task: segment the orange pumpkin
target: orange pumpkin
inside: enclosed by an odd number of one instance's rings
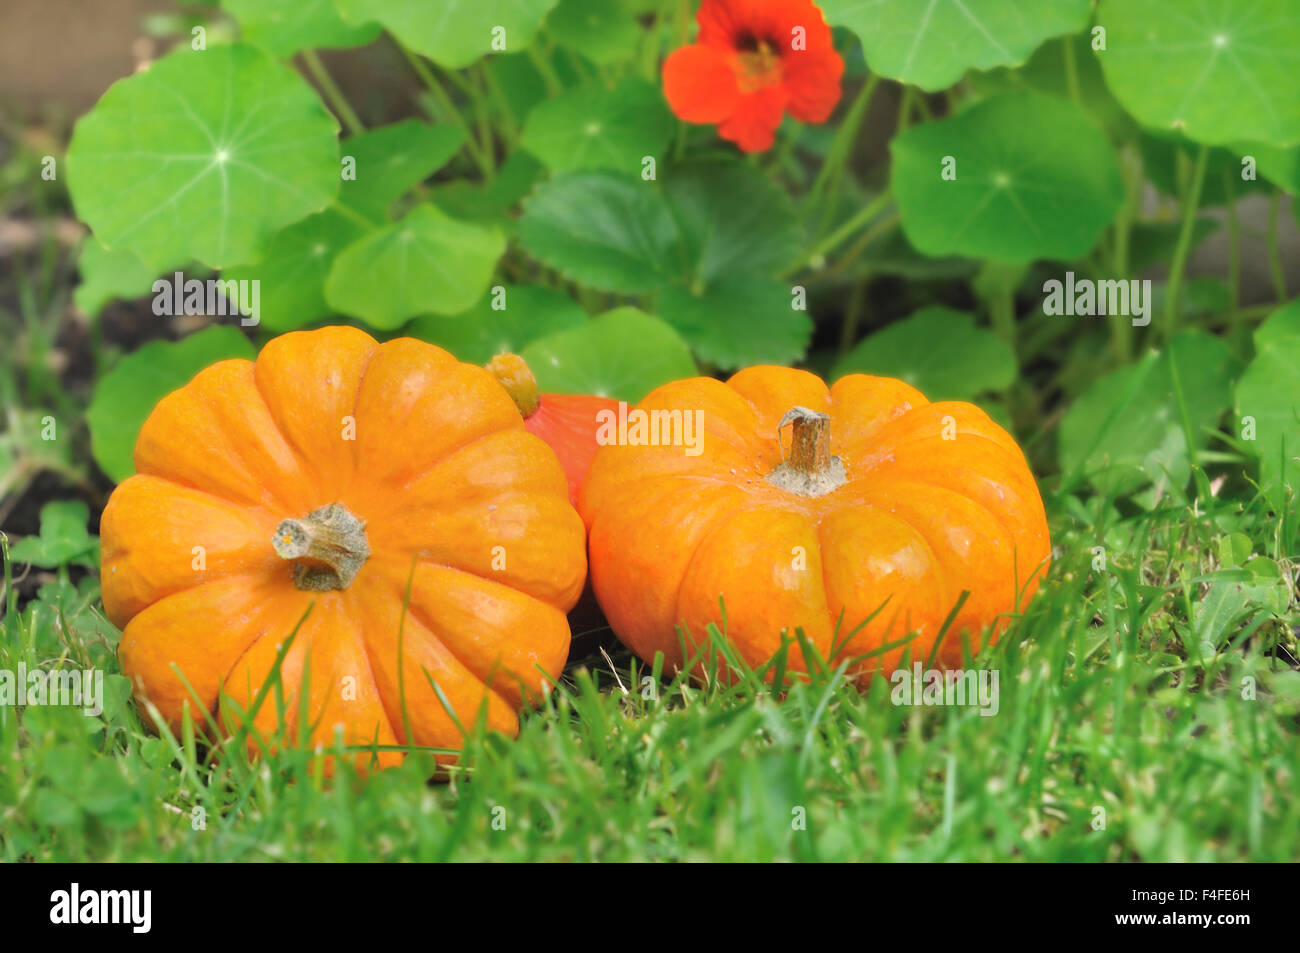
[[[288,740],[330,745],[339,732],[347,745],[405,744],[433,746],[459,748],[462,735],[430,684],[436,682],[462,725],[471,728],[483,707],[489,728],[515,734],[518,708],[560,675],[571,639],[565,613],[582,591],[585,575],[584,533],[555,454],[527,430],[509,398],[487,372],[426,343],[404,338],[380,345],[358,329],[334,327],[282,335],[266,345],[256,361],[219,361],[161,401],[141,429],[135,451],[137,473],[114,490],[102,519],[102,580],[105,611],[123,631],[120,647],[123,672],[174,729],[186,708],[200,725],[223,693],[245,713],[270,678],[280,645],[303,620],[281,666]],[[268,697],[254,723],[264,739],[276,732],[276,705]],[[297,724],[304,691],[309,724]]]
[[[535,377],[523,358],[510,352],[495,356],[486,366],[511,396],[524,419],[526,429],[542,439],[556,452],[569,484],[571,501],[576,507],[580,488],[598,447],[597,438],[602,410],[617,416],[618,402],[609,398],[587,395],[541,394]]]
[[[588,527],[592,586],[614,632],[646,661],[661,651],[672,666],[682,666],[678,626],[691,655],[703,647],[710,622],[724,632],[746,662],[755,667],[771,659],[786,632],[801,628],[823,658],[853,658],[856,673],[895,669],[905,647],[881,648],[910,636],[911,660],[924,662],[963,589],[969,592],[937,653],[939,665],[961,666],[965,632],[974,651],[986,626],[992,638],[1033,593],[1048,566],[1049,538],[1041,498],[1016,441],[976,406],[955,402],[933,403],[902,381],[861,375],[846,376],[829,389],[813,373],[781,367],[752,367],[723,382],[701,377],[667,384],[648,395],[636,408],[662,423],[658,431],[645,419],[638,444],[601,447],[583,487],[580,510]],[[699,420],[703,438],[693,454],[663,430],[688,414]],[[796,645],[789,659],[792,669],[808,665]]]

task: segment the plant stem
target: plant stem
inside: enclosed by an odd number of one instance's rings
[[[1208,147],[1202,143],[1198,150],[1191,184],[1184,198],[1182,224],[1173,260],[1171,264],[1166,289],[1165,314],[1165,339],[1172,337],[1177,324],[1179,297],[1204,181],[1208,157]]]
[[[1280,305],[1286,301],[1288,292],[1278,242],[1279,215],[1282,197],[1281,192],[1275,192],[1270,203],[1268,226],[1268,252],[1270,268],[1277,301]]]
[[[364,125],[332,79],[314,50],[308,49],[302,52],[303,61],[333,110],[350,134],[356,136],[365,132]]]
[[[419,57],[398,41],[394,40],[413,70],[445,114],[448,121],[460,126],[466,133],[465,148],[485,178],[490,178],[492,174],[491,166],[481,152],[470,127],[432,70]]]
[[[886,189],[828,236],[816,243],[783,274],[788,275],[821,256],[833,250],[860,228],[877,216],[892,202],[892,193]]]
[[[825,160],[809,191],[805,204],[806,210],[819,209],[819,221],[826,217],[826,207],[822,200],[828,186],[833,180],[837,181],[846,163],[847,157],[857,136],[880,78],[873,74],[866,81],[850,107],[836,134]]]
[[[1228,266],[1230,293],[1230,328],[1235,331],[1237,325],[1240,306],[1240,234],[1233,180],[1234,176],[1233,170],[1229,167],[1224,169],[1224,179],[1226,195],[1226,211],[1228,231],[1228,249],[1229,257]]]
[[[1070,99],[1077,105],[1081,105],[1082,101],[1077,63],[1072,41],[1072,36],[1062,36],[1062,48],[1067,88]]]

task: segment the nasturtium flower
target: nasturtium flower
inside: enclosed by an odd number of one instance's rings
[[[718,123],[719,134],[749,153],[770,148],[784,112],[803,122],[824,122],[840,98],[844,62],[833,48],[831,32],[819,8],[810,0],[703,0],[697,16],[699,28],[695,43],[675,50],[664,64],[664,93],[676,116],[690,123]]]

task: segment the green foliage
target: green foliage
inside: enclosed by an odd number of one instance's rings
[[[1069,102],[1037,94],[1009,93],[987,99],[955,117],[914,127],[893,140],[891,148],[894,159],[893,183],[907,236],[919,251],[932,255],[961,254],[1015,262],[1046,258],[1074,259],[1086,255],[1118,211],[1124,194],[1113,147],[1082,111]],[[951,180],[941,177],[946,165],[955,171]]]
[[[339,190],[337,125],[303,79],[254,46],[233,45],[196,52],[171,53],[145,71],[115,83],[92,110],[78,122],[68,153],[69,188],[78,212],[108,249],[127,248],[153,266],[165,267],[181,255],[217,268],[258,260],[277,229],[328,206]]]
[[[594,394],[635,403],[660,384],[695,375],[696,368],[686,345],[668,325],[656,318],[632,308],[618,308],[582,325],[553,333],[528,343],[520,352],[532,369],[543,392]]]
[[[915,387],[932,400],[968,400],[987,391],[1000,391],[1010,386],[1016,375],[1015,357],[1008,346],[990,331],[976,327],[973,316],[941,307],[930,306],[865,338],[836,365],[832,376],[837,379],[849,373],[862,373],[901,379]]]
[[[518,51],[530,45],[547,13],[556,5],[557,0],[440,0],[436,4],[424,0],[334,0],[345,21],[352,23],[378,22],[409,48],[448,68],[466,67],[493,51],[494,32],[504,46],[494,47],[499,51]]]
[[[96,566],[99,560],[99,540],[86,532],[90,508],[82,501],[54,501],[43,506],[40,513],[40,535],[19,540],[12,548],[10,554],[13,560],[20,563],[28,563],[47,568],[56,568],[69,564]]]
[[[199,371],[216,361],[231,358],[252,358],[255,350],[237,329],[229,327],[212,327],[175,342],[154,341],[123,357],[97,384],[86,415],[91,434],[91,445],[96,464],[117,483],[134,473],[133,452],[139,430],[159,400],[188,382]]]
[[[1181,0],[1149,0],[1140,4],[1123,0],[1101,0],[1097,20],[1107,27],[1107,50],[1100,58],[1109,84],[1118,99],[1143,125],[1184,132],[1193,140],[1215,145],[1246,139],[1279,147],[1300,144],[1300,99],[1294,95],[1295,51],[1300,47],[1300,26],[1291,0],[1204,0],[1196,10]]]

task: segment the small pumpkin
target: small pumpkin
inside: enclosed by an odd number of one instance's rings
[[[472,726],[484,705],[489,728],[515,734],[518,708],[559,677],[571,637],[565,614],[584,587],[584,532],[554,452],[526,430],[512,402],[487,372],[426,343],[402,338],[381,345],[358,329],[334,327],[273,338],[254,362],[233,359],[213,364],[157,405],[140,432],[135,449],[136,473],[114,490],[102,519],[102,580],[105,611],[123,631],[120,653],[124,673],[174,730],[186,708],[200,725],[223,693],[244,712],[251,711],[285,640],[302,621],[281,667],[289,739],[332,745],[338,730],[347,745],[407,743],[434,747],[459,748],[461,732],[430,683],[436,682],[462,726]],[[276,729],[276,706],[268,698],[256,715],[256,730],[268,739]],[[309,724],[297,725],[303,700]]]
[[[939,665],[960,666],[965,632],[975,650],[986,626],[993,638],[1036,589],[1047,568],[1050,545],[1042,501],[1023,454],[1013,439],[974,404],[930,401],[903,381],[857,374],[846,376],[829,388],[811,372],[762,365],[740,371],[726,382],[700,377],[663,385],[635,408],[666,423],[695,413],[704,435],[693,450],[661,432],[636,444],[601,447],[588,473],[579,508],[588,527],[592,587],[615,633],[646,661],[662,651],[671,666],[682,666],[678,626],[692,655],[703,645],[708,624],[715,623],[751,667],[766,663],[780,646],[783,630],[793,635],[799,626],[823,658],[856,657],[854,672],[892,671],[903,657],[904,645],[879,650],[914,633],[910,658],[924,663],[963,589],[969,592],[937,654]],[[797,645],[791,651],[791,668],[808,665]]]
[[[598,447],[597,434],[600,428],[602,410],[617,417],[618,401],[600,396],[541,393],[536,378],[523,358],[512,353],[502,353],[493,358],[486,366],[511,396],[524,419],[526,429],[546,442],[555,452],[568,480],[571,501],[576,507],[580,488]]]

